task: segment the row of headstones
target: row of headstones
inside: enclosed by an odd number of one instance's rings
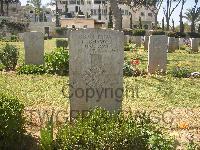
[[[94,29],[83,29],[79,30],[73,31],[70,34],[69,43],[70,55],[69,62],[70,104],[70,115],[73,119],[79,113],[83,113],[94,107],[101,107],[112,112],[115,111],[121,110],[122,105],[123,93],[123,76],[124,54],[124,34],[121,32],[112,30]],[[157,71],[166,71],[168,43],[168,37],[163,35],[149,36],[148,49],[148,73],[154,73]],[[43,34],[38,32],[29,32],[24,34],[25,56],[25,60],[26,64],[35,64],[39,65],[44,63],[44,41]]]
[[[168,37],[168,52],[175,52],[175,50],[179,49],[187,43],[188,45],[188,40],[191,47],[192,52],[197,52],[199,51],[200,39],[200,38],[194,38],[186,39],[182,38]],[[133,36],[125,35],[125,43],[131,42],[132,43],[136,44],[137,47],[141,47],[142,43],[142,38],[144,37],[138,36]],[[149,36],[145,36],[144,39],[144,49],[147,50],[148,50]]]
[[[169,47],[167,43],[168,43],[169,39],[167,36],[156,35],[148,37],[145,37],[145,47],[148,47],[148,71],[149,73],[153,73],[156,71],[161,71],[165,72],[166,70],[167,54]],[[40,32],[28,32],[24,33],[24,38],[25,58],[25,64],[29,64],[40,65],[44,64],[44,40],[43,36],[45,36]],[[99,47],[100,47],[104,48],[105,44],[106,43],[110,42],[109,44],[110,48],[114,53],[113,47],[116,43],[116,41],[109,41],[109,39],[105,40],[99,40],[93,41],[92,45],[89,43],[91,45],[86,45],[86,47],[80,47],[81,43],[76,42],[81,37],[77,37],[77,39],[71,40],[71,44],[74,40],[76,43],[77,49],[85,49],[84,53],[85,52],[87,52],[87,47],[88,49],[92,46],[95,48],[99,45],[98,44],[102,43]],[[120,42],[122,41],[123,43],[123,37],[122,39],[121,37]],[[109,51],[109,47],[106,45],[108,47],[106,51]],[[88,32],[92,29],[87,29]],[[76,56],[69,56],[72,57],[76,58]],[[114,31],[110,31],[114,33],[116,32]],[[193,43],[196,40],[192,40]],[[80,62],[81,65],[84,62]],[[104,32],[107,30],[103,31],[105,30],[101,31]],[[100,31],[102,30],[98,30],[96,31]]]

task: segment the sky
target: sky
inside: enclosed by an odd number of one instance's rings
[[[175,25],[179,25],[179,17],[180,11],[181,7],[180,9],[181,6],[179,6],[174,12],[172,16],[173,20],[174,18],[175,24]],[[191,8],[194,6],[194,1],[196,0],[187,0],[187,3],[185,4],[184,13],[186,9]],[[161,23],[162,18],[164,17],[163,12],[163,8],[162,9],[161,7],[159,14],[158,19]],[[28,0],[20,0],[23,6],[24,5],[25,5],[27,1]],[[43,5],[51,1],[49,0],[42,0]],[[200,8],[200,1],[198,5]],[[166,3],[165,1],[164,5]],[[163,7],[163,6],[165,5],[161,6]],[[185,19],[184,21],[186,21]]]

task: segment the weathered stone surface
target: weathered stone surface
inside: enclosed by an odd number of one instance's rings
[[[129,39],[130,41],[130,36],[128,35],[124,35],[124,42],[125,44],[130,42]]]
[[[142,39],[141,41],[141,36],[131,36],[130,39],[131,43],[137,44],[136,45],[137,47],[141,47]]]
[[[175,37],[168,37],[168,52],[170,53],[175,52],[177,46],[176,45],[176,41]]]
[[[124,54],[123,50],[124,40],[124,36],[122,32],[114,31],[110,30],[94,29],[87,29],[83,30],[71,31],[69,43],[70,43],[70,65],[69,69],[70,91],[70,115],[73,119],[78,113],[83,113],[95,107],[101,107],[112,112],[120,110],[122,105],[123,73],[123,66]]]
[[[24,40],[25,56],[25,64],[29,64],[40,65],[44,64],[44,35],[40,32],[28,32],[24,33]]]
[[[179,38],[179,50],[183,45],[184,47],[184,38]]]
[[[152,35],[154,36],[150,36],[149,46],[148,57],[148,73],[152,74],[156,72],[157,71],[166,72],[167,57],[168,39],[168,37],[164,35]]]
[[[175,38],[175,50],[178,50],[179,48],[179,38]]]
[[[198,52],[199,50],[199,39],[197,38],[191,38],[190,41],[191,39],[191,44],[192,52]]]
[[[148,50],[149,38],[149,36],[145,36],[144,41],[144,50]]]

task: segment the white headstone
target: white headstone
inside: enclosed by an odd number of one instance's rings
[[[168,37],[164,35],[152,35],[154,36],[150,36],[149,44],[148,59],[148,73],[152,74],[158,72],[156,71],[162,72],[166,72],[167,56],[168,42]]]
[[[44,37],[43,33],[39,32],[28,32],[24,33],[24,40],[25,56],[25,64],[41,65],[44,64]]]
[[[70,115],[72,119],[79,113],[83,114],[92,108],[101,107],[112,112],[120,110],[122,105],[123,77],[124,45],[124,34],[121,32],[109,30],[95,29],[87,29],[83,30],[72,31],[70,35],[70,65],[69,69],[70,91],[71,95],[70,100]]]

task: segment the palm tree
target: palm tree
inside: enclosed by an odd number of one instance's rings
[[[193,8],[191,9],[187,9],[187,10],[184,17],[185,18],[190,22],[191,22],[191,32],[195,32],[195,26],[198,21],[200,21],[200,7],[197,7],[198,1],[199,0],[195,0],[195,4]]]

